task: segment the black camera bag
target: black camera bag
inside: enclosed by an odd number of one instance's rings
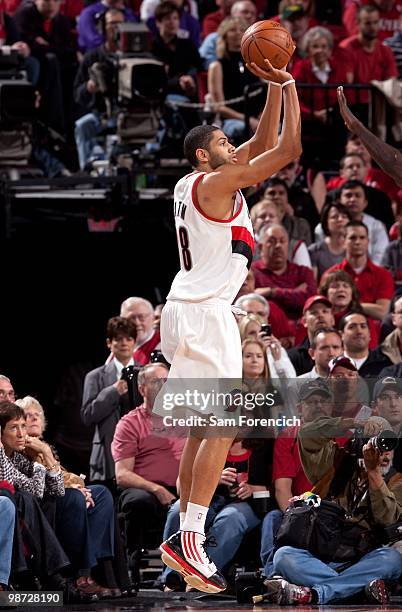
[[[316,507],[302,503],[286,509],[282,522],[276,535],[275,542],[276,547],[289,546],[307,550],[317,557],[324,561],[333,561],[341,541],[345,520],[345,510],[334,502],[322,500],[320,505]]]

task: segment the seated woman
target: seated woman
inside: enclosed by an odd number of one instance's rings
[[[308,247],[312,265],[318,281],[327,269],[343,260],[345,255],[345,228],[347,223],[352,219],[348,210],[345,206],[332,202],[328,202],[324,207],[321,214],[321,225],[326,238],[314,243]]]
[[[320,156],[331,159],[337,156],[335,149],[338,143],[340,157],[343,143],[339,139],[339,128],[343,128],[337,109],[336,87],[328,90],[320,88],[300,89],[299,94],[300,105],[304,128],[306,148],[311,149],[307,155],[304,147],[305,156],[313,160],[316,156],[316,147],[318,142],[324,144],[332,135],[331,147],[324,147],[320,151]],[[346,63],[333,54],[334,40],[332,33],[324,27],[316,26],[307,31],[303,39],[304,49],[307,57],[296,64],[292,72],[297,83],[311,84],[315,85],[324,84],[352,83],[353,75],[347,71]]]
[[[341,318],[350,311],[357,312],[364,312],[360,303],[358,290],[352,278],[347,273],[342,270],[337,270],[324,276],[319,286],[318,293],[328,298],[331,303],[336,325],[337,328]],[[378,346],[380,329],[379,322],[375,321],[371,318],[367,317],[370,333],[370,339],[369,348],[373,349]]]
[[[32,443],[26,432],[26,421],[24,411],[14,403],[3,401],[0,405],[0,426],[1,430],[0,453],[0,479],[9,482],[16,490],[14,498],[19,516],[23,523],[22,536],[25,547],[28,552],[25,567],[20,564],[16,571],[30,570],[39,578],[42,586],[64,589],[65,585],[59,572],[69,566],[69,561],[39,504],[45,493],[49,496],[55,498],[64,496],[64,484],[61,468],[48,445],[41,447],[43,454],[43,465],[33,461],[23,454],[26,448],[31,449],[36,445],[36,441]]]
[[[101,485],[93,485],[86,487],[82,478],[61,468],[61,475],[64,481],[65,495],[56,499],[55,528],[56,534],[69,558],[73,569],[77,576],[76,585],[81,594],[89,596],[104,597],[119,596],[121,593],[114,579],[113,570],[109,567],[108,578],[111,579],[110,588],[99,585],[91,576],[91,572],[101,560],[109,561],[113,558],[114,552],[115,520],[113,498],[109,490]],[[44,412],[40,403],[33,397],[27,396],[15,402],[24,412],[26,419],[26,429],[28,436],[28,445],[25,451],[40,464],[44,462],[44,453],[53,451],[42,439],[46,424]]]
[[[244,87],[260,82],[258,78],[249,71],[244,64],[240,50],[240,45],[243,34],[247,28],[245,22],[239,18],[227,18],[219,26],[216,46],[218,59],[210,64],[208,71],[208,91],[212,96],[213,103],[218,103],[216,109],[223,121],[222,129],[231,141],[235,144],[243,141],[245,126],[245,113],[246,109],[244,101],[237,102],[229,105],[218,104],[244,95]],[[248,112],[250,119],[250,127],[254,132],[259,122],[257,118],[262,109],[262,100],[260,95],[250,98]]]

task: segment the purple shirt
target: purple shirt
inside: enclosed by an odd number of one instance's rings
[[[106,37],[97,29],[97,19],[94,18],[100,15],[108,10],[108,6],[99,1],[84,8],[79,17],[77,29],[78,31],[78,41],[80,50],[84,52],[97,47],[104,43]],[[125,21],[132,22],[137,22],[138,20],[131,9],[124,8]]]

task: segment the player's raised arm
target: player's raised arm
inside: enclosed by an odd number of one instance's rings
[[[369,152],[372,157],[381,168],[394,179],[398,186],[402,187],[402,154],[396,149],[381,140],[377,137],[364,126],[351,111],[347,104],[346,98],[343,92],[343,87],[339,87],[337,91],[339,105],[341,114],[346,126],[350,131],[358,136]]]
[[[295,84],[287,72],[276,70],[276,79],[281,79],[283,84],[284,110],[284,120],[280,138],[276,147],[259,155],[247,163],[225,164],[216,169],[205,177],[203,183],[206,188],[217,195],[224,195],[249,186],[264,180],[301,155],[302,150],[301,141],[300,109]]]
[[[236,153],[239,163],[246,163],[262,153],[275,147],[278,142],[278,135],[282,101],[282,89],[281,84],[271,80],[272,76],[272,67],[266,59],[267,70],[263,71],[254,64],[252,64],[253,72],[268,82],[267,95],[265,105],[260,117],[257,129],[251,138],[236,149]]]

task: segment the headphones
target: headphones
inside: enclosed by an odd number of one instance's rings
[[[111,11],[115,12],[119,12],[125,19],[125,15],[124,10],[118,8],[112,7],[114,8],[107,8],[106,10],[96,13],[94,17],[97,31],[105,37],[106,35],[106,15]]]

